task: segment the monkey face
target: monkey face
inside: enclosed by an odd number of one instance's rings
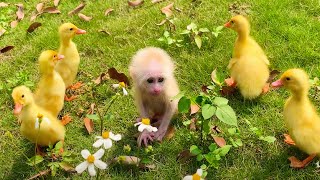
[[[148,93],[154,96],[158,96],[158,95],[162,94],[164,86],[165,78],[161,76],[157,76],[159,77],[150,77],[146,79],[146,84]]]

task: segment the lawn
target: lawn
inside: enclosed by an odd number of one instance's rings
[[[24,84],[25,79],[33,83],[32,90],[34,90],[39,79],[37,60],[40,53],[44,50],[58,48],[59,42],[57,27],[64,22],[72,22],[80,28],[86,30],[87,34],[75,37],[74,41],[77,45],[81,60],[77,81],[83,81],[85,85],[76,100],[66,103],[61,114],[69,113],[73,121],[66,126],[65,148],[76,155],[74,166],[84,160],[79,153],[83,149],[89,149],[91,153],[97,151],[92,146],[95,136],[99,134],[99,123],[95,121],[95,131],[89,136],[83,124],[84,117],[91,104],[95,102],[101,111],[105,110],[113,93],[111,84],[118,82],[111,80],[105,81],[97,87],[96,99],[92,98],[91,91],[88,84],[102,73],[113,67],[128,75],[128,64],[136,51],[147,46],[154,46],[163,48],[172,56],[176,63],[176,75],[180,88],[189,95],[200,94],[202,85],[211,84],[210,74],[217,67],[219,77],[228,77],[227,66],[232,54],[236,33],[224,28],[217,38],[211,35],[203,43],[201,49],[189,41],[181,47],[166,44],[157,40],[168,29],[166,25],[157,26],[166,16],[159,10],[171,2],[182,11],[173,10],[176,28],[172,33],[183,39],[179,32],[183,31],[192,22],[211,31],[227,22],[231,16],[229,6],[235,1],[221,0],[183,0],[169,1],[153,4],[148,0],[137,8],[129,7],[125,0],[86,1],[86,7],[80,12],[94,18],[87,23],[76,15],[69,17],[67,13],[79,5],[79,1],[61,0],[58,7],[62,14],[43,14],[35,20],[43,25],[30,34],[25,31],[31,23],[30,18],[40,0],[23,1],[15,0],[7,0],[3,2],[23,3],[25,16],[15,29],[6,25],[15,19],[15,5],[0,8],[0,24],[8,31],[0,37],[0,48],[10,45],[15,46],[13,50],[0,54],[0,76],[1,80],[0,103],[0,112],[2,117],[0,121],[0,179],[26,179],[37,173],[33,167],[27,165],[25,155],[32,158],[34,145],[21,136],[17,119],[13,114],[13,102],[10,94],[13,87]],[[284,126],[282,111],[285,100],[289,94],[286,90],[273,90],[255,101],[245,101],[237,94],[228,98],[230,106],[236,111],[243,146],[233,149],[221,160],[219,169],[209,168],[207,179],[320,179],[315,171],[315,161],[303,170],[296,170],[289,167],[288,157],[294,155],[302,159],[308,156],[294,147],[290,147],[283,142],[283,133],[288,132]],[[290,1],[291,0],[273,1],[246,0],[239,3],[246,6],[251,24],[251,34],[266,52],[271,64],[271,68],[283,72],[288,68],[302,67],[311,77],[320,77],[319,61],[320,57],[320,1],[312,0]],[[186,163],[176,161],[177,155],[183,150],[198,142],[189,136],[189,130],[182,124],[183,118],[178,115],[174,122],[176,130],[174,137],[161,143],[154,143],[150,157],[157,168],[149,170],[142,170],[120,166],[113,166],[100,173],[103,179],[182,179],[185,175],[194,173],[202,164],[194,159]],[[123,139],[115,143],[111,150],[106,151],[109,158],[124,154],[138,156],[139,152],[134,136],[136,129],[133,125],[138,114],[131,96],[120,96],[110,110],[114,117],[111,121],[105,122],[105,128],[123,135]],[[274,144],[261,141],[251,132],[244,120],[249,120],[253,126],[259,128],[264,135],[276,136]],[[53,179],[88,179],[88,172],[80,175],[59,171]],[[129,144],[132,149],[131,153],[124,153],[123,146]],[[115,10],[109,16],[104,15],[105,10],[111,7]],[[319,98],[311,98],[320,111]],[[111,34],[102,33],[98,30],[107,30]],[[227,127],[221,126],[222,131],[226,131]],[[47,167],[39,166],[40,171]],[[8,137],[9,132],[14,138]]]

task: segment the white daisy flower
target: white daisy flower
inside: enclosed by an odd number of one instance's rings
[[[198,169],[196,173],[192,175],[188,175],[183,178],[183,180],[205,180],[202,178],[201,177],[203,173],[203,170],[202,169]]]
[[[39,129],[40,127],[40,125],[42,121],[47,121],[45,122],[50,123],[50,121],[47,117],[43,117],[43,115],[39,113],[38,113],[35,123],[35,129]]]
[[[107,165],[106,163],[100,160],[100,159],[104,154],[105,151],[103,149],[99,149],[95,154],[91,155],[89,151],[86,149],[81,151],[81,154],[84,159],[86,159],[87,160],[83,162],[78,165],[75,169],[79,174],[83,172],[84,172],[87,168],[90,176],[95,176],[96,174],[95,166],[100,169],[106,169]]]
[[[97,140],[98,139],[92,146],[97,148],[102,146],[103,144],[105,149],[108,149],[112,147],[112,140],[117,141],[121,140],[121,136],[120,134],[114,135],[112,132],[106,131],[102,133],[102,136],[96,136]]]
[[[128,93],[126,89],[125,90],[126,84],[124,82],[120,82],[117,84],[113,84],[112,87],[116,89],[117,88],[122,88],[123,92],[124,95],[128,95]]]
[[[150,125],[150,119],[148,118],[142,118],[141,122],[135,123],[134,126],[138,126],[139,124],[138,131],[143,132],[145,129],[149,132],[156,132],[158,129],[157,128]]]
[[[317,169],[319,169],[320,167],[319,161],[318,160],[315,164]]]

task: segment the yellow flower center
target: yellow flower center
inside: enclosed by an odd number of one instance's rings
[[[93,155],[89,155],[87,159],[87,160],[89,163],[93,163],[95,161],[95,157]]]
[[[126,161],[126,157],[124,156],[119,156],[118,159],[119,163],[120,161],[121,163]]]
[[[192,177],[193,180],[200,180],[202,178],[197,174],[195,173]]]
[[[149,125],[150,125],[150,119],[148,118],[142,118],[142,122],[141,120],[142,124]]]
[[[102,133],[102,137],[105,139],[108,139],[109,137],[109,132],[107,131]]]
[[[37,118],[42,119],[43,117],[43,115],[39,113],[37,114]]]
[[[121,82],[119,83],[120,87],[124,88],[126,86],[124,82]]]

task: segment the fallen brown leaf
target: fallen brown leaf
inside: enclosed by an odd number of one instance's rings
[[[171,124],[168,128],[166,133],[165,136],[166,139],[169,140],[174,136],[176,130],[174,126],[172,125]]]
[[[180,8],[176,7],[174,9],[179,12],[183,12],[182,11]]]
[[[88,118],[84,118],[84,124],[88,133],[89,133],[90,135],[93,130],[94,125],[92,120]]]
[[[200,108],[197,104],[191,103],[190,110],[190,115],[197,113],[200,109]]]
[[[151,1],[153,4],[158,3],[164,0],[153,0]]]
[[[225,139],[221,137],[213,136],[213,138],[216,143],[219,147],[222,147],[226,145],[226,143]]]
[[[221,131],[218,126],[216,126],[216,125],[212,127],[211,130],[212,132],[217,133],[221,133]]]
[[[172,3],[162,8],[161,11],[163,13],[167,16],[165,17],[170,17],[173,13],[171,9],[173,7],[174,3]]]
[[[111,160],[108,164],[118,163],[126,165],[130,165],[137,166],[142,169],[155,169],[155,165],[153,164],[144,164],[140,163],[141,159],[137,157],[133,156],[120,156],[118,157],[117,157]]]
[[[10,4],[4,2],[0,2],[0,7],[6,7]]]
[[[7,31],[5,29],[0,29],[0,36],[1,36]]]
[[[102,83],[104,81],[110,79],[108,74],[106,73],[102,73],[99,75],[100,76],[96,78],[98,79],[94,80],[94,83],[98,85]]]
[[[79,18],[85,21],[90,21],[92,18],[93,17],[89,17],[81,13],[78,13]]]
[[[234,94],[236,90],[236,88],[234,87],[226,86],[222,86],[221,91],[220,89],[220,93],[224,96],[229,96]]]
[[[167,19],[162,20],[159,24],[155,24],[159,26],[160,26],[166,23],[167,21]]]
[[[64,126],[68,124],[72,121],[71,117],[67,114],[68,115],[63,116],[61,120],[61,122]]]
[[[110,8],[108,8],[105,12],[104,16],[105,15],[106,16],[110,14],[110,13],[114,11],[114,9]]]
[[[44,5],[44,3],[38,3],[36,6],[37,13],[38,11],[39,13],[42,12]]]
[[[74,9],[67,14],[70,15],[71,15],[79,13],[86,5],[85,3],[81,2],[81,4],[79,5]]]
[[[59,164],[62,168],[63,169],[67,172],[76,172],[74,168],[72,167],[73,166],[68,163],[64,162],[60,162]]]
[[[202,92],[203,92],[207,94],[208,93],[207,89],[208,91],[208,86],[204,85],[203,84],[201,88]]]
[[[23,19],[24,18],[23,5],[24,4],[18,3],[20,4],[16,4],[16,5],[18,9],[17,13],[16,11],[17,19],[18,21],[19,19],[19,21]]]
[[[19,21],[17,20],[13,21],[10,23],[11,28],[15,28],[18,24]]]
[[[144,0],[139,0],[131,1],[129,0],[128,3],[128,5],[132,7],[136,7],[142,5],[144,2]]]
[[[108,35],[112,35],[111,34],[109,31],[105,30],[101,30],[97,31],[100,32],[104,33]]]
[[[62,13],[60,11],[60,10],[57,9],[57,7],[48,7],[44,9],[43,8],[43,13],[58,14]]]
[[[28,180],[31,180],[36,179],[43,176],[48,175],[51,171],[51,169],[47,169],[47,170],[42,171],[35,175],[29,178]]]
[[[176,161],[185,162],[190,159],[190,158],[194,156],[190,151],[189,149],[185,150],[184,150],[177,155]]]
[[[192,118],[191,121],[190,126],[189,124],[189,129],[192,131],[196,131],[196,127],[197,119],[196,118]]]
[[[54,0],[54,6],[58,6],[60,1],[61,0]]]
[[[0,50],[0,53],[4,53],[14,48],[14,46],[7,46],[3,48]]]
[[[37,17],[38,16],[42,14],[43,13],[35,13],[31,16],[30,21],[34,21]]]
[[[272,70],[270,73],[269,78],[267,82],[267,83],[271,83],[275,78],[279,73],[280,75],[280,71],[276,70]]]
[[[109,70],[108,68],[108,73],[111,79],[114,79],[120,81],[118,82],[123,82],[127,85],[129,86],[130,84],[128,77],[123,73],[119,73],[115,68],[110,68]]]
[[[42,24],[38,22],[35,22],[31,24],[27,30],[27,32],[31,33],[36,29],[42,25]]]
[[[90,108],[87,113],[88,114],[93,114],[94,113],[95,103],[91,103]]]

